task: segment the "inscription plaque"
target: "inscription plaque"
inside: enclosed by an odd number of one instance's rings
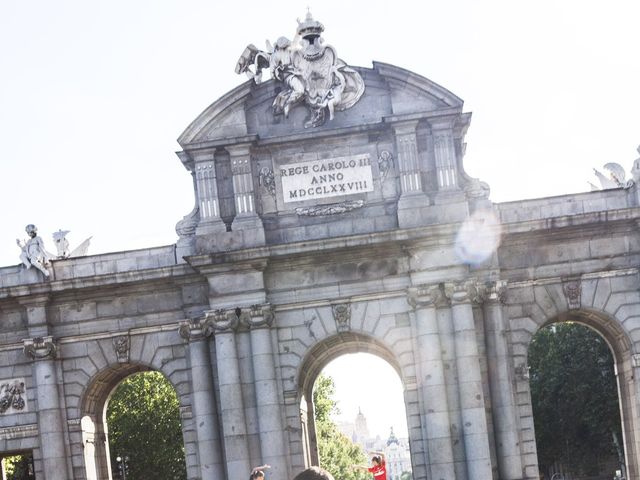
[[[284,202],[295,202],[355,194],[373,191],[373,182],[370,158],[368,154],[359,155],[288,164],[280,166],[279,170],[282,186]]]

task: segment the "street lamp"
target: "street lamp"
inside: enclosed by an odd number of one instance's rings
[[[127,476],[129,472],[128,467],[128,463],[129,459],[128,455],[123,456],[119,455],[116,458],[116,462],[118,465],[118,469],[120,476],[121,480],[126,480]]]

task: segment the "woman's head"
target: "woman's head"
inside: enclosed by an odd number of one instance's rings
[[[260,470],[255,470],[257,471],[252,472],[250,476],[250,480],[263,480],[264,478],[264,472]]]
[[[377,466],[380,466],[382,462],[381,459],[381,457],[377,455],[376,455],[372,457],[372,463]]]

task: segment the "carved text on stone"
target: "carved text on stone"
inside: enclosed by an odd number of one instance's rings
[[[309,162],[280,165],[279,174],[282,182],[283,198],[284,202],[295,202],[355,194],[373,191],[373,180],[370,159],[368,154],[319,160]]]

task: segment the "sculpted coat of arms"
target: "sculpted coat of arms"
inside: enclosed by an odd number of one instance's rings
[[[285,37],[278,38],[273,46],[267,40],[267,51],[258,50],[253,44],[248,45],[239,59],[235,69],[236,73],[245,73],[258,84],[262,81],[262,70],[269,69],[272,78],[283,83],[287,88],[277,95],[272,105],[274,115],[282,115],[286,118],[291,108],[303,102],[311,111],[311,117],[305,124],[305,128],[323,125],[328,114],[330,120],[334,118],[334,112],[349,109],[362,97],[365,88],[363,79],[358,73],[337,57],[336,51],[332,46],[324,45],[321,35],[325,27],[308,13],[303,22],[298,21],[297,34],[293,42]]]

